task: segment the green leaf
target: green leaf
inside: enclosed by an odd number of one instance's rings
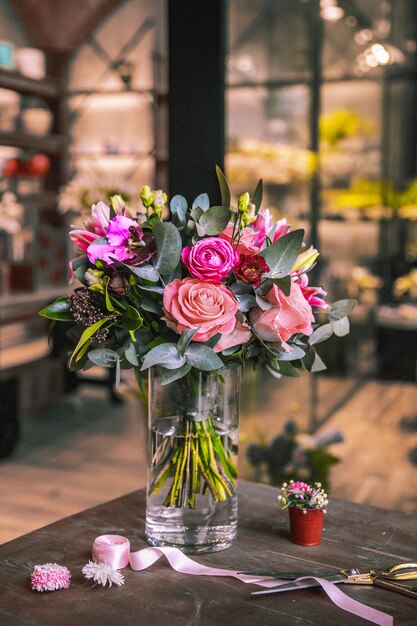
[[[316,351],[315,355],[315,359],[312,368],[311,367],[311,372],[318,372],[326,370],[327,368],[325,364],[322,360],[320,356],[319,356]]]
[[[283,278],[270,278],[270,281],[276,285],[277,285],[280,290],[285,294],[283,295],[289,296],[291,291],[291,278],[290,276],[286,276]]]
[[[332,321],[339,320],[347,316],[352,312],[358,302],[354,299],[343,299],[345,300],[340,300],[333,303],[330,308],[329,315],[329,319]]]
[[[343,317],[342,319],[334,320],[331,321],[331,325],[336,336],[341,337],[348,335],[350,330],[350,325],[348,317]]]
[[[49,319],[59,321],[74,321],[72,314],[70,312],[70,305],[67,297],[60,297],[52,303],[47,306],[40,311],[39,314]]]
[[[250,309],[255,307],[257,303],[257,301],[254,295],[252,294],[243,294],[241,295],[237,295],[236,298],[238,303],[238,307],[240,311],[245,312],[249,311]]]
[[[159,222],[153,229],[157,251],[153,258],[153,264],[160,274],[168,274],[175,269],[180,260],[182,245],[180,233],[173,223],[169,222]]]
[[[74,359],[79,360],[75,357],[77,357],[77,353],[81,351],[82,348],[86,342],[90,343],[90,340],[97,330],[99,330],[108,320],[107,316],[103,318],[84,330],[80,338],[78,343],[73,351],[70,361],[70,367]],[[82,354],[86,351],[84,350]]]
[[[141,309],[142,309],[148,312],[154,313],[159,316],[162,316],[162,308],[160,304],[156,301],[146,296],[142,299],[141,305]]]
[[[110,282],[110,277],[108,276],[104,276],[103,281],[105,288],[105,299],[106,307],[109,312],[114,312],[115,308],[111,302],[111,300],[108,291],[108,286]]]
[[[170,202],[170,209],[173,215],[177,215],[181,223],[185,223],[186,217],[186,213],[188,209],[188,204],[186,199],[181,195],[175,195]]]
[[[187,363],[196,368],[205,371],[210,371],[220,369],[224,365],[222,361],[213,350],[213,349],[206,345],[193,343],[195,344],[190,344],[185,353]]]
[[[293,344],[289,344],[291,348],[291,352],[281,352],[277,355],[276,359],[281,363],[283,361],[287,361],[285,362],[301,359],[306,355],[305,351],[300,347]]]
[[[265,300],[260,296],[257,293],[255,297],[257,304],[261,310],[266,311],[273,307],[274,305],[271,303]]]
[[[304,235],[304,229],[298,229],[287,234],[280,238],[275,242],[259,253],[264,257],[270,269],[268,273],[264,274],[265,277],[278,278],[282,278],[288,275],[294,264],[300,252]]]
[[[162,365],[159,369],[160,379],[162,385],[167,385],[178,380],[187,374],[191,370],[191,366],[187,363],[177,369],[167,370]]]
[[[292,377],[299,377],[299,373],[297,369],[289,362],[281,361],[279,361],[279,371],[282,375]]]
[[[231,203],[231,195],[229,185],[227,180],[225,176],[220,167],[216,165],[216,172],[218,180],[221,193],[221,198],[222,206],[227,207],[229,210]]]
[[[200,218],[202,214],[203,215],[204,212],[202,208],[198,206],[191,210],[190,215],[197,223]]]
[[[140,328],[143,324],[143,319],[139,311],[135,307],[128,305],[124,313],[123,320],[123,327],[130,331],[134,331]]]
[[[112,256],[112,260],[118,265],[122,266],[126,269],[132,274],[140,278],[153,282],[157,282],[160,277],[158,272],[153,266],[148,264],[139,266],[131,266],[120,261]]]
[[[156,285],[144,285],[138,284],[137,286],[139,290],[146,291],[153,293],[155,293],[161,295],[163,294],[165,289],[163,287]]]
[[[333,335],[333,331],[332,324],[328,323],[330,324],[325,324],[320,326],[313,332],[308,341],[309,345],[314,345],[320,343],[329,339]]]
[[[251,199],[251,201],[255,206],[255,213],[257,214],[260,208],[262,203],[263,191],[263,182],[261,178],[258,182],[257,186],[253,195]]]
[[[115,366],[116,362],[120,360],[119,354],[113,350],[106,348],[98,348],[88,352],[88,357],[90,361],[96,365],[107,368],[111,368]]]
[[[198,332],[198,328],[196,329],[190,329],[182,331],[180,338],[177,345],[178,346],[178,350],[181,355],[184,355],[186,350],[188,347],[194,335]]]
[[[203,234],[211,236],[216,236],[225,229],[230,219],[230,211],[222,206],[213,206],[208,209],[200,218],[197,224],[197,230],[199,230],[198,226],[204,230]]]
[[[132,341],[128,346],[125,351],[125,357],[129,363],[136,367],[138,367],[139,363],[138,358],[136,352],[135,345]]]
[[[195,209],[196,207],[200,207],[204,212],[208,210],[210,206],[210,204],[209,197],[207,193],[202,193],[195,199],[192,205],[192,209]]]
[[[170,343],[163,343],[151,349],[144,357],[141,369],[142,371],[156,365],[161,365],[168,369],[177,369],[186,363],[186,360],[184,356],[180,355],[176,344]]]

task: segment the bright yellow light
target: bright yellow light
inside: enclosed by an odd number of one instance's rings
[[[387,65],[390,61],[390,55],[388,51],[383,45],[379,44],[372,44],[371,49],[372,53],[376,60],[378,64],[383,65]]]

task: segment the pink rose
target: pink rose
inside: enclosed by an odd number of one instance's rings
[[[237,303],[232,293],[223,284],[205,283],[195,278],[186,278],[182,280],[176,279],[166,286],[163,297],[163,309],[165,314],[163,318],[166,322],[167,326],[180,335],[183,330],[200,328],[193,337],[193,341],[204,342],[218,333],[230,333],[235,329],[236,319]]]
[[[198,241],[193,247],[187,246],[182,252],[182,260],[192,276],[203,281],[218,283],[229,276],[238,260],[237,254],[235,250],[229,242],[217,237],[209,237]]]
[[[261,248],[256,244],[257,238],[257,233],[253,228],[249,227],[245,227],[242,231],[237,250],[238,255],[243,254],[255,254],[259,252]],[[231,244],[233,231],[233,226],[230,222],[225,230],[219,234],[219,238],[227,241]]]
[[[246,322],[242,323],[236,318],[236,324],[234,330],[230,333],[222,335],[218,343],[213,347],[214,352],[220,352],[229,348],[235,347],[235,346],[247,343],[251,339],[252,333],[249,326]]]
[[[273,305],[269,310],[263,310],[258,307],[251,310],[250,317],[252,325],[256,333],[262,340],[274,343],[278,349],[284,348],[288,352],[290,347],[285,343],[293,336],[298,333],[302,333],[306,335],[311,335],[313,331],[311,323],[314,322],[314,318],[311,307],[305,298],[299,285],[293,282],[291,286],[291,291],[288,297],[274,284],[264,299]]]

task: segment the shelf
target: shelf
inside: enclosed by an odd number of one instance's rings
[[[0,296],[0,319],[2,324],[26,320],[34,317],[33,316],[38,314],[40,309],[53,301],[57,298],[65,295],[70,292],[67,285],[57,287],[47,288],[25,293],[10,293],[6,295]]]
[[[0,131],[0,145],[5,146],[23,149],[33,149],[48,153],[55,154],[59,152],[64,147],[64,138],[59,135],[38,136],[21,131],[12,131],[8,132],[4,131]]]
[[[0,70],[0,88],[9,89],[24,94],[47,98],[58,98],[61,94],[61,89],[57,83],[49,79],[35,80],[24,76],[19,73]]]

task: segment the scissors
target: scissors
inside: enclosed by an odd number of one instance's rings
[[[308,577],[313,576],[323,578],[328,581],[337,584],[347,584],[374,585],[382,587],[417,598],[417,586],[403,582],[417,579],[417,562],[406,562],[393,565],[386,570],[370,569],[362,569],[356,568],[339,570],[338,572],[291,572],[258,570],[246,571],[241,573],[257,576],[269,576],[279,579],[287,579],[295,581],[258,591],[253,593],[253,595],[260,595],[300,589],[319,587],[321,585],[311,577],[304,580],[297,581],[296,578]]]

